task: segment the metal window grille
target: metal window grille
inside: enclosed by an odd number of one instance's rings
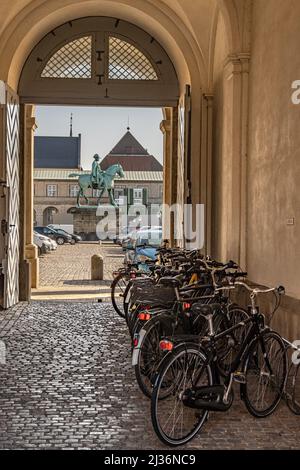
[[[109,41],[109,79],[142,80],[158,80],[158,77],[150,61],[141,51],[131,44],[118,38],[110,36]]]
[[[92,74],[92,36],[86,36],[72,41],[62,47],[49,59],[41,75],[42,78],[91,78]]]

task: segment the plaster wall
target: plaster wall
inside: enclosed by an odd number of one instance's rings
[[[255,0],[253,14],[252,55],[250,77],[250,107],[247,197],[248,201],[247,236],[247,267],[250,278],[262,284],[271,286],[281,284],[286,286],[288,295],[300,300],[300,202],[299,193],[300,171],[300,136],[299,129],[300,107],[291,103],[291,83],[300,78],[300,53],[299,49],[300,37],[299,21],[300,13],[300,2],[296,0],[283,1],[279,0]],[[288,219],[294,218],[294,225],[288,225]]]

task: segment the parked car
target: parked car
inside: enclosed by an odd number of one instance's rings
[[[34,230],[39,233],[39,234],[44,235],[54,240],[55,240],[58,245],[62,245],[66,243],[74,244],[75,242],[70,234],[59,233],[55,230],[49,227],[37,226],[39,227],[34,227]]]
[[[48,237],[47,237],[36,232],[33,232],[34,244],[38,247],[39,255],[47,252],[53,250],[57,249],[57,243],[53,240]]]
[[[138,236],[141,232],[150,231],[154,231],[156,230],[161,232],[162,234],[162,227],[160,226],[143,226],[140,228],[132,231],[126,236],[122,238],[121,245],[124,252],[127,248],[134,243]]]
[[[59,228],[56,227],[52,225],[48,225],[48,227],[54,230],[58,233],[64,235],[68,235],[72,237],[73,242],[70,243],[74,244],[78,242],[83,240],[81,236],[69,233],[63,229]]]

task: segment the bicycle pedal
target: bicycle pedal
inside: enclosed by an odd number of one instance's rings
[[[246,379],[245,374],[239,371],[233,374],[233,380],[238,383],[242,384],[246,384]]]

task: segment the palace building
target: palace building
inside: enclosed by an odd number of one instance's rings
[[[81,134],[77,137],[35,137],[34,201],[34,225],[58,224],[67,225],[73,225],[78,193],[77,177],[69,177],[71,173],[82,174],[88,174],[92,170],[83,170],[81,164]],[[143,204],[148,207],[154,204],[158,206],[162,204],[163,198],[163,176],[162,165],[151,155],[143,147],[132,134],[128,128],[126,133],[107,156],[99,163],[104,171],[111,165],[120,163],[124,170],[124,178],[115,178],[114,197],[121,205],[127,196],[128,204]],[[90,189],[87,194],[91,204],[96,205],[99,191]],[[108,197],[106,193],[103,198],[103,204],[108,203]],[[89,231],[90,227],[85,228]]]

